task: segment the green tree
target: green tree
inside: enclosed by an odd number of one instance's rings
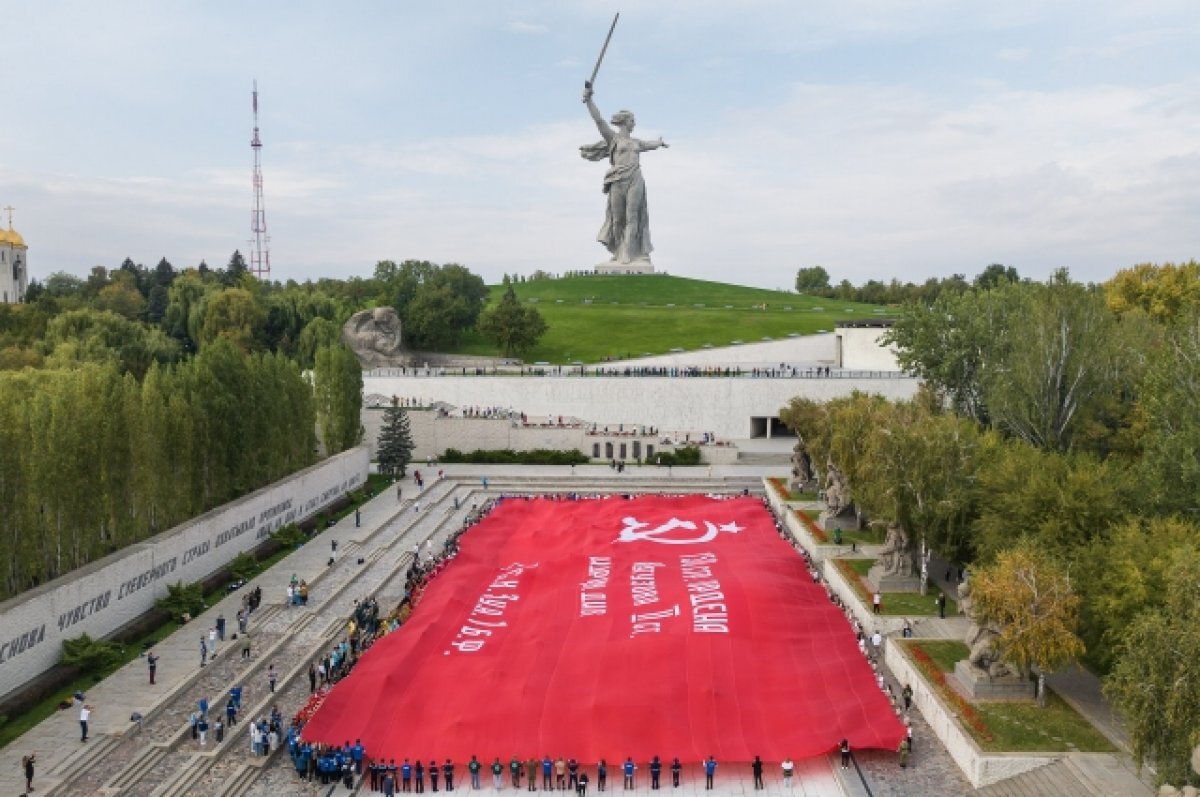
[[[384,410],[384,417],[377,442],[377,458],[381,474],[395,478],[404,478],[406,469],[411,460],[414,446],[410,428],[410,420],[405,409],[399,406],[397,398],[393,398],[392,405]]]
[[[983,290],[988,290],[1009,283],[1015,283],[1020,281],[1017,269],[1011,266],[1006,267],[1001,264],[990,264],[984,271],[977,275],[974,281],[974,287]]]
[[[798,270],[795,282],[795,288],[798,293],[807,293],[827,290],[830,285],[830,278],[828,273],[821,265],[805,267]]]
[[[251,349],[260,331],[265,318],[264,310],[251,292],[243,288],[229,288],[208,296],[205,306],[202,325],[200,329],[200,342],[205,345],[219,338],[228,339],[244,352]]]
[[[1200,600],[1200,554],[1194,546],[1178,549],[1170,570],[1165,607],[1144,611],[1130,624],[1124,635],[1116,665],[1105,681],[1105,693],[1123,717],[1134,757],[1139,767],[1148,762],[1154,765],[1156,783],[1200,785],[1200,779],[1190,767],[1191,750],[1200,742]]]
[[[1200,310],[1200,264],[1193,260],[1182,264],[1165,263],[1161,265],[1141,264],[1120,271],[1103,286],[1108,306],[1113,312],[1120,315],[1139,310],[1160,321],[1169,321],[1183,314],[1190,314]]]
[[[1200,404],[1200,312],[1193,312],[1180,317],[1173,326],[1165,345],[1149,368],[1143,389],[1139,393],[1146,430],[1142,442],[1145,452],[1139,467],[1140,481],[1153,506],[1162,512],[1200,512],[1200,413],[1196,412]]]
[[[108,667],[118,662],[122,655],[122,648],[117,642],[93,639],[86,633],[74,638],[62,640],[63,651],[62,664],[80,668],[84,673],[97,674],[104,672]]]
[[[506,357],[525,352],[534,346],[547,330],[547,325],[539,312],[533,306],[523,307],[517,298],[511,284],[505,291],[500,301],[495,305],[484,310],[477,323],[478,332],[496,344]]]
[[[317,419],[327,453],[331,455],[348,449],[358,444],[363,436],[360,417],[362,401],[362,370],[353,352],[346,345],[336,344],[322,347],[317,352],[314,371],[314,389]]]
[[[1038,697],[1044,707],[1044,676],[1081,655],[1085,649],[1077,634],[1079,597],[1074,593],[1067,571],[1034,545],[1022,544],[1000,554],[994,564],[981,569],[972,576],[972,596],[979,618],[996,623],[1001,630],[997,643],[1001,657],[1017,665],[1025,675],[1035,666],[1039,674]]]

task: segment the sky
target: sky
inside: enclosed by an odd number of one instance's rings
[[[13,205],[13,227],[26,238],[32,276],[118,266],[127,256],[152,268],[163,256],[178,268],[223,265],[251,239],[252,82],[258,80],[265,202],[274,280],[367,277],[381,259],[461,263],[493,283],[506,274],[590,268],[609,256],[595,238],[604,217],[603,164],[582,160],[578,147],[599,139],[580,96],[615,12],[622,13],[595,87],[595,101],[606,117],[625,107],[637,113],[636,137],[665,139],[671,148],[642,154],[657,269],[672,274],[772,288],[791,288],[797,268],[822,265],[836,282],[972,275],[997,262],[1038,280],[1065,266],[1080,281],[1102,281],[1131,264],[1200,259],[1200,61],[1194,57],[1200,6],[1195,0],[827,0],[483,1],[434,0],[133,2],[0,2],[4,49],[0,64],[0,206]]]

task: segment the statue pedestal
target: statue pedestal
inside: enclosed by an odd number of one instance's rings
[[[965,697],[971,700],[1033,700],[1037,694],[1034,682],[1017,675],[1012,675],[995,678],[990,677],[983,671],[973,666],[966,660],[961,660],[956,663],[954,672],[947,677],[947,683]]]
[[[626,263],[612,260],[595,265],[594,270],[597,274],[602,275],[645,274],[654,274],[654,266],[648,258],[639,258]]]
[[[818,522],[823,531],[829,532],[835,529],[848,530],[858,530],[860,526],[857,515],[853,513],[846,513],[839,515],[830,515],[827,511],[822,511],[819,516]]]
[[[889,592],[920,593],[920,575],[905,576],[901,575],[885,574],[883,565],[877,564],[870,568],[866,577],[867,582],[871,590],[883,593]]]

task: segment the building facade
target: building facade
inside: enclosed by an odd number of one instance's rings
[[[23,303],[28,285],[27,247],[23,237],[12,228],[11,208],[8,208],[8,229],[0,229],[0,303]]]

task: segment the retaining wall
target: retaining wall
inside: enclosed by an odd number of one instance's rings
[[[198,582],[222,567],[239,553],[253,548],[281,526],[303,521],[365,483],[369,464],[368,448],[361,446],[326,460],[278,482],[72,572],[0,604],[0,700],[60,661],[62,641],[85,633],[94,638],[105,637],[153,608],[156,600],[166,595],[168,584]]]

